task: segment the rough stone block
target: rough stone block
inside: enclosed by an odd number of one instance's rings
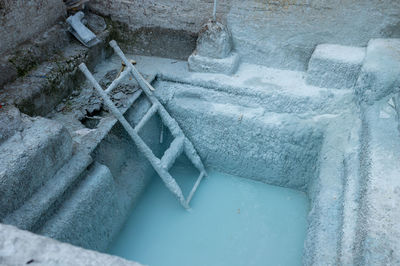
[[[220,59],[228,57],[232,49],[232,40],[231,35],[226,26],[218,22],[212,21],[208,21],[199,32],[199,37],[198,37],[196,50],[198,55],[206,57],[216,58]]]
[[[357,80],[365,55],[365,48],[344,46],[331,44],[323,44],[317,46],[310,60],[307,72],[307,77],[306,81],[308,84],[320,87],[342,89],[348,89],[353,88]]]
[[[54,121],[42,118],[37,118],[32,121],[25,121],[24,130],[7,139],[0,147],[0,220],[9,213],[20,207],[25,201],[31,197],[33,193],[55,174],[60,167],[71,157],[72,151],[72,141],[70,136],[66,129],[60,124]]]
[[[190,56],[188,60],[189,70],[195,72],[218,73],[229,74],[233,74],[237,69],[239,62],[239,55],[235,53],[231,53],[230,56],[222,59],[217,59],[215,58],[205,57],[195,53]]]
[[[399,91],[400,83],[400,39],[372,39],[368,44],[366,56],[356,86],[356,93],[360,101],[372,103],[392,93]]]

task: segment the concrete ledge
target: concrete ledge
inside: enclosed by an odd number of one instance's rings
[[[345,89],[349,89],[353,88],[357,80],[365,55],[365,48],[344,46],[329,44],[323,44],[317,46],[311,58],[308,66],[306,82],[311,85],[328,88]]]
[[[221,59],[212,58],[208,57],[201,56],[195,53],[193,53],[188,60],[189,70],[195,72],[219,73],[228,74],[233,74],[236,70],[239,64],[239,55],[235,53],[231,53],[228,57]]]
[[[19,207],[40,187],[56,173],[58,169],[68,161],[72,153],[72,141],[70,135],[62,125],[57,122],[42,118],[37,118],[30,122],[26,122],[25,129],[6,140],[0,147],[0,220],[6,215]]]
[[[109,168],[96,162],[82,182],[78,184],[76,188],[72,193],[67,201],[65,201],[58,211],[38,232],[43,235],[86,248],[98,250],[105,250],[112,237],[113,237],[116,229],[113,225],[115,217],[119,217],[121,211],[117,201],[117,195],[114,180]]]
[[[79,153],[73,156],[70,161],[63,166],[46,184],[17,210],[6,217],[3,221],[5,223],[14,225],[21,229],[33,231],[44,223],[55,212],[56,202],[63,202],[65,196],[64,194],[67,190],[75,181],[82,174],[92,161],[92,158],[88,155],[83,153]]]
[[[11,0],[1,1],[4,6],[1,10],[0,23],[0,33],[2,37],[0,40],[0,54],[1,54],[21,43],[28,40],[34,36],[50,27],[59,19],[66,15],[66,11],[65,6],[62,0],[43,0],[39,1],[33,0]]]
[[[8,138],[15,134],[15,132],[20,131],[23,129],[22,122],[22,118],[21,114],[19,110],[13,106],[9,106],[1,108],[0,113],[0,144],[6,140]]]
[[[399,223],[400,217],[400,213],[398,205],[400,201],[400,180],[399,176],[400,170],[399,158],[400,150],[400,135],[397,127],[398,123],[398,119],[393,109],[383,101],[365,108],[363,113],[364,127],[366,138],[362,141],[366,142],[362,149],[363,157],[361,168],[361,172],[363,183],[361,199],[361,207],[358,218],[358,233],[356,249],[356,256],[355,265],[400,265],[400,228]]]
[[[366,57],[355,89],[359,100],[371,104],[375,101],[379,100],[388,95],[399,91],[400,85],[400,39],[372,39],[368,44]]]
[[[74,266],[78,265],[95,266],[101,265],[112,266],[116,265],[121,266],[140,266],[140,264],[132,261],[128,261],[118,257],[87,250],[67,244],[45,237],[34,234],[27,231],[20,230],[13,226],[0,224],[0,265],[6,265],[10,266],[25,265],[29,263],[33,265],[47,265]]]
[[[324,139],[319,159],[319,167],[318,176],[310,181],[308,192],[311,202],[311,209],[308,215],[309,226],[304,246],[303,265],[337,265],[340,254],[343,232],[343,217],[344,205],[348,205],[348,201],[344,202],[344,192],[347,188],[346,180],[351,174],[346,165],[345,158],[350,156],[349,152],[358,149],[357,143],[352,142],[354,138],[357,139],[358,131],[360,127],[360,121],[352,115],[345,115],[330,121],[324,126],[325,132]],[[351,121],[354,123],[350,124],[346,121]]]

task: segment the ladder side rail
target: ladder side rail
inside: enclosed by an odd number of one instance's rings
[[[155,156],[151,150],[140,137],[131,126],[114,104],[105,92],[94,78],[84,63],[79,66],[80,69],[91,83],[99,94],[103,98],[104,102],[111,112],[119,121],[128,133],[135,143],[140,151],[142,152],[149,161],[153,167],[160,176],[167,187],[173,194],[177,197],[184,208],[188,208],[184,197],[181,189],[174,178],[164,169],[162,168],[160,160]]]
[[[159,104],[159,113],[165,125],[169,128],[171,132],[174,137],[178,137],[182,132],[177,122],[170,115],[165,109],[163,105],[159,103],[159,101],[150,90],[155,90],[147,81],[138,71],[133,65],[126,57],[114,39],[113,41],[110,41],[110,45],[131,71],[134,77],[149,99],[153,104]]]
[[[152,105],[148,111],[145,114],[139,122],[134,128],[135,132],[139,133],[139,132],[144,126],[153,116],[157,111],[159,107],[156,103],[155,105]]]
[[[163,105],[159,103],[158,99],[154,96],[150,89],[155,90],[143,77],[126,57],[114,39],[113,41],[109,42],[111,46],[132,72],[135,78],[138,82],[140,86],[153,104],[159,104],[159,113],[162,120],[164,124],[166,124],[175,138],[184,133],[181,129],[175,119],[171,117],[169,113],[165,109]],[[185,153],[195,166],[200,172],[205,172],[205,168],[203,164],[192,143],[186,138],[184,147]]]
[[[150,84],[137,70],[133,65],[126,57],[114,39],[109,44],[114,50],[122,60],[131,72],[134,77],[137,81],[139,85],[144,91],[149,98],[151,99],[152,103],[156,103],[152,101],[155,99],[158,103],[158,101],[154,96],[151,91],[155,89],[150,85]]]
[[[164,169],[169,170],[175,162],[178,157],[182,154],[184,147],[185,136],[181,135],[173,140],[169,147],[164,153],[164,154],[161,159],[161,163],[164,168]]]
[[[116,88],[119,84],[126,76],[130,74],[130,69],[128,68],[122,72],[119,77],[114,80],[108,87],[105,91],[107,94],[109,93]]]
[[[199,185],[203,178],[206,174],[205,172],[201,172],[194,185],[191,191],[190,192],[189,197],[188,195],[186,204],[189,205],[191,200]]]
[[[189,140],[185,137],[184,147],[184,151],[186,155],[197,169],[198,169],[199,172],[204,172],[207,177],[207,173],[201,159],[193,145],[190,140]]]

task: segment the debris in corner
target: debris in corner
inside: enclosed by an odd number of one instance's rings
[[[74,14],[78,12],[83,10],[85,7],[85,3],[86,3],[90,0],[63,0],[67,8],[67,10],[70,14]]]

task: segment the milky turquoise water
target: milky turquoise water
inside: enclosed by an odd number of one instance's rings
[[[284,265],[301,265],[304,238],[306,234],[307,223],[306,218],[309,208],[308,198],[304,193],[289,189],[267,185],[262,183],[217,172],[210,172],[208,178],[203,180],[192,201],[190,211],[185,211],[162,183],[159,177],[155,177],[131,214],[126,224],[109,249],[109,253],[152,266],[219,266]],[[178,167],[172,172],[184,189],[187,194],[195,180],[195,172],[183,167]]]

